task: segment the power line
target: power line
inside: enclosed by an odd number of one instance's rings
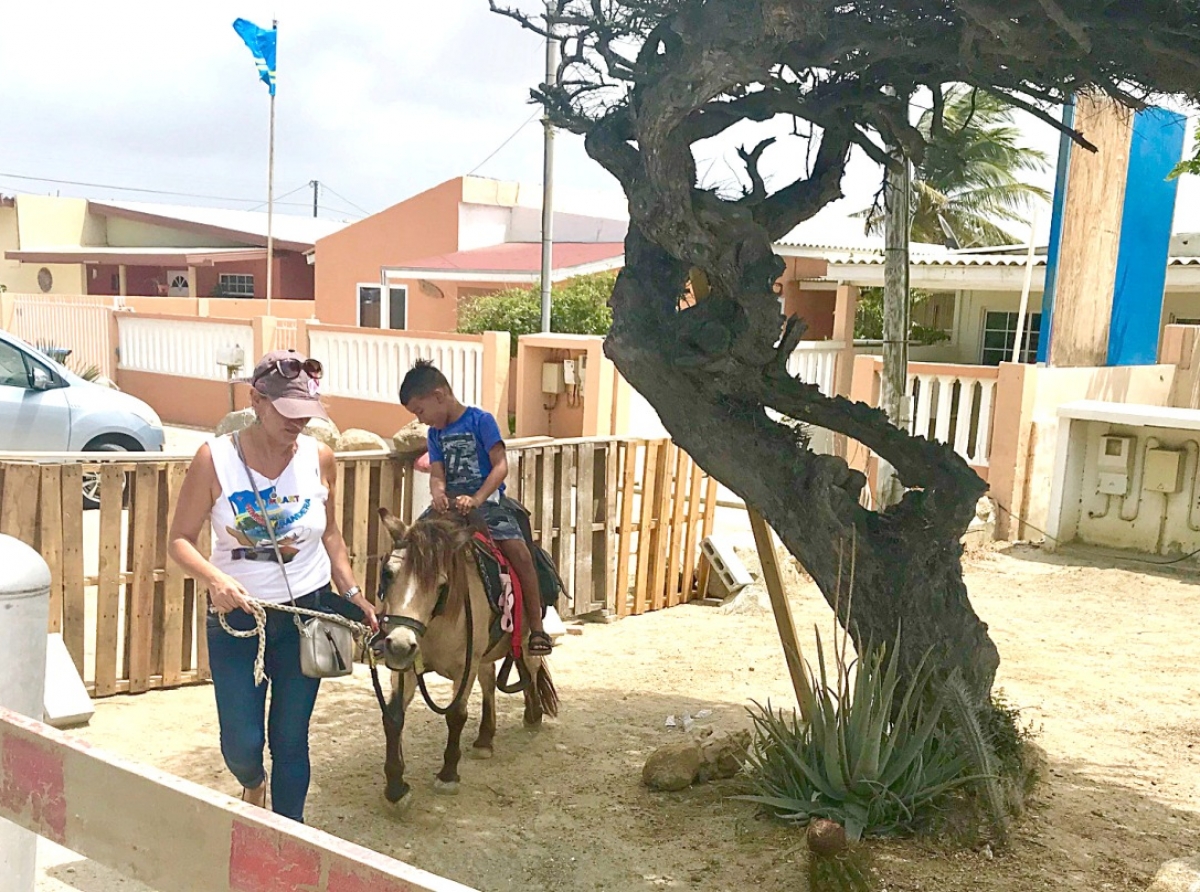
[[[356,204],[330,187],[323,181],[319,184],[323,190],[341,199],[349,205],[357,210],[361,213],[370,217],[373,213],[365,209]]]
[[[468,173],[468,176],[473,175],[493,158],[513,140],[529,124],[542,112],[539,108],[494,150]]]
[[[145,188],[132,187],[32,176],[0,172],[0,177],[16,180],[52,183],[59,185],[70,185],[90,188],[107,189],[170,196],[197,198],[209,200],[241,202],[253,202],[259,199],[240,198]]]
[[[309,188],[310,183],[306,183],[277,197],[274,200],[276,204],[282,203],[281,200],[302,190]],[[248,209],[248,211],[254,211],[267,206],[269,202],[264,201]],[[299,204],[294,202],[290,202],[286,204],[294,205]]]

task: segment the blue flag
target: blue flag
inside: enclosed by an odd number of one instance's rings
[[[276,87],[276,43],[277,33],[275,29],[265,30],[246,20],[239,18],[232,25],[253,54],[261,80],[268,85],[271,97],[275,95]]]

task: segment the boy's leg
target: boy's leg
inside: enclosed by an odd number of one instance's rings
[[[542,602],[538,579],[531,551],[523,539],[510,539],[497,542],[516,574],[521,585],[524,614],[531,636],[535,635],[540,636],[542,646],[536,647],[532,641],[530,651],[536,655],[543,655],[548,651],[550,646],[544,632],[542,617]]]

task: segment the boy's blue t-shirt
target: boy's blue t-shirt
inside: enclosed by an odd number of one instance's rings
[[[445,470],[447,496],[475,495],[494,468],[489,455],[492,448],[503,440],[494,415],[475,407],[469,407],[460,418],[442,429],[430,428],[428,432],[428,449],[430,461],[443,463]],[[497,493],[502,495],[505,489],[502,483]]]

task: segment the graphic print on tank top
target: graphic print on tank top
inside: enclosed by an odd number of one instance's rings
[[[313,531],[304,528],[292,529],[310,510],[312,500],[295,495],[281,497],[273,484],[259,493],[258,500],[250,489],[238,491],[228,497],[234,516],[235,528],[226,527],[227,532],[244,547],[233,550],[233,560],[276,561],[270,533],[259,507],[259,498],[266,508],[267,516],[274,528],[283,564],[289,564],[309,542]]]

